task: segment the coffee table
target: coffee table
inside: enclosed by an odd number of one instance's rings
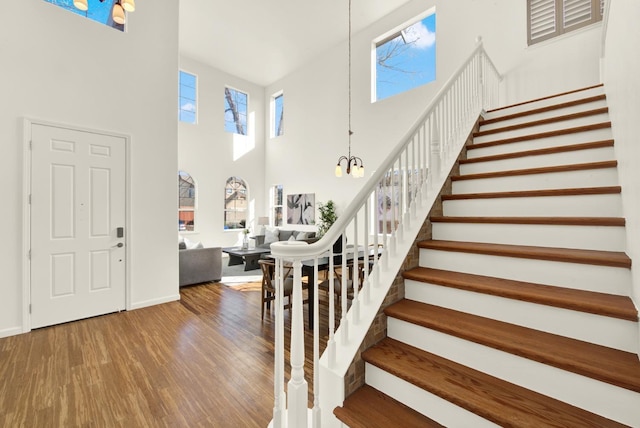
[[[261,255],[270,253],[270,249],[259,248],[249,249],[243,249],[240,247],[225,247],[221,250],[229,255],[229,260],[228,264],[229,266],[245,264],[244,271],[259,269],[260,267],[258,262],[261,256]]]

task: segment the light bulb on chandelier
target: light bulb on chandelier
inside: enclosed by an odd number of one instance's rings
[[[364,167],[362,159],[359,157],[351,155],[351,137],[353,133],[351,129],[351,0],[348,0],[348,19],[349,23],[348,40],[348,129],[348,155],[339,157],[335,170],[335,177],[342,177],[342,160],[346,161],[346,173],[355,178],[364,177]]]

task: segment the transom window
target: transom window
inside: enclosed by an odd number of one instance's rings
[[[283,135],[283,118],[283,93],[281,92],[272,97],[271,109],[272,115],[271,134],[271,138]]]
[[[245,229],[247,225],[248,192],[246,182],[238,177],[231,177],[226,181],[225,188],[224,215],[224,229]]]
[[[372,90],[372,102],[378,101],[400,93],[405,92],[435,80],[436,74],[436,16],[432,9],[409,23],[402,26],[400,30],[394,30],[374,41],[375,51],[372,67],[373,78],[372,82],[375,86]]]
[[[601,21],[604,9],[604,0],[527,0],[528,26],[528,44],[531,45],[566,33],[597,22]]]
[[[195,218],[196,196],[195,184],[193,178],[187,172],[179,171],[178,174],[179,196],[178,206],[179,224],[179,231],[195,231]]]
[[[248,95],[238,90],[226,87],[225,90],[225,131],[241,135],[247,135],[247,115]]]
[[[179,75],[179,121],[195,124],[196,122],[196,113],[197,91],[196,85],[197,79],[195,75],[180,70]]]

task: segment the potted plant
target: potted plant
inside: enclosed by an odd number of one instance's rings
[[[318,202],[319,215],[320,219],[318,227],[318,236],[322,237],[335,222],[337,219],[337,215],[335,209],[335,202],[329,199],[326,203]]]
[[[334,224],[337,219],[336,209],[334,201],[329,200],[325,203],[319,202],[318,204],[320,221],[318,227],[318,236],[321,237],[328,231],[330,227]],[[333,245],[333,253],[338,254],[342,252],[342,236],[340,236]]]

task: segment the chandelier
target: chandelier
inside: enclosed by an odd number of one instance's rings
[[[112,12],[111,11],[112,18],[115,23],[120,25],[124,25],[126,21],[125,12],[135,12],[135,0],[116,0],[113,5]],[[88,0],[73,0],[73,3],[76,8],[82,11],[87,11],[89,7],[88,4]],[[106,0],[98,0],[102,3]]]
[[[339,157],[335,170],[335,177],[342,177],[342,162],[346,160],[346,173],[351,175],[355,178],[359,178],[364,176],[364,167],[362,159],[359,157],[351,155],[351,137],[353,133],[351,129],[351,0],[348,0],[348,155]]]

